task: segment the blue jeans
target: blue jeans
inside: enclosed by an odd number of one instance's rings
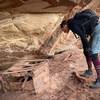
[[[91,46],[92,54],[100,53],[100,22],[95,28],[90,40]]]

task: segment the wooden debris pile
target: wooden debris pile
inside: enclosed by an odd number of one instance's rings
[[[27,82],[30,77],[32,78],[33,89],[35,93],[40,93],[46,90],[49,86],[49,70],[48,66],[49,68],[48,60],[46,59],[37,59],[33,60],[21,60],[19,61],[10,68],[7,70],[1,73],[0,74],[1,75],[0,80],[1,87],[4,92],[9,91],[7,90],[11,90],[11,86],[12,87],[10,83],[9,78],[14,77],[18,78],[23,77],[23,82],[22,80],[21,85],[20,89],[21,88],[20,90],[24,90],[25,86]]]

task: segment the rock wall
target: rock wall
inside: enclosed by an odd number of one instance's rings
[[[64,14],[69,12],[75,5],[74,3],[64,2],[66,1],[61,0],[57,0],[58,5],[54,6],[51,6],[51,4],[47,2],[44,2],[47,0],[0,0],[0,69],[4,68],[5,66],[5,68],[11,65],[18,59],[30,53],[31,51],[39,49],[40,45],[44,42],[45,35],[50,33],[53,28],[54,28],[55,24],[62,15],[61,16],[61,12],[64,13]],[[65,48],[66,42],[66,38],[61,38],[60,44],[57,49],[60,50],[64,47]],[[65,37],[65,35],[62,36]],[[51,0],[53,1],[55,0]],[[64,46],[63,45],[64,42]]]
[[[60,15],[61,14],[17,14],[11,15],[10,13],[6,12],[0,12],[0,43],[0,56],[1,60],[0,61],[2,67],[2,60],[4,63],[4,59],[8,60],[8,59],[12,62],[13,62],[12,59],[16,59],[17,57],[21,57],[34,50],[38,50],[40,46],[42,42],[43,44],[43,39],[45,34],[49,34],[49,32],[53,29],[56,22],[59,19]]]
[[[51,13],[56,11],[57,12],[65,10],[66,7],[60,7],[58,11],[56,7],[54,11],[53,10],[53,8],[48,9],[50,8],[45,9],[45,7],[49,6],[50,4],[44,1],[40,0],[0,0],[0,69],[5,69],[12,65],[16,60],[30,53],[31,51],[39,49],[39,48],[41,44],[44,40],[44,36],[47,34],[49,34],[54,27],[55,24],[61,15],[60,13]],[[50,13],[43,13],[44,12],[50,12]]]

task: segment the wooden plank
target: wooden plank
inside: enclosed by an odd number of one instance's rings
[[[62,36],[62,34],[60,34],[56,41],[48,52],[48,55],[52,56],[55,55],[55,48],[58,44],[60,39]],[[66,39],[69,38],[70,34],[68,33],[66,37]],[[63,51],[59,51],[61,52],[67,50],[65,49],[61,50]]]
[[[25,65],[27,69],[28,66],[28,68],[33,66],[34,65],[35,66],[40,63],[48,60],[46,59],[32,59],[30,60],[26,59],[22,60],[24,59],[17,61],[13,66],[6,70],[7,71],[13,71],[18,70],[25,69]]]
[[[20,65],[22,64],[17,64],[13,66],[7,70],[3,72],[0,73],[0,74],[4,74],[2,75],[7,74],[21,73],[33,70],[34,71],[37,67],[42,65],[42,63],[47,63],[49,61],[47,60],[44,61],[36,64],[29,64],[25,65],[27,64],[24,64]]]
[[[40,53],[47,55],[50,50],[57,39],[58,37],[61,33],[60,24],[63,19],[64,19],[64,15],[63,17],[59,18],[53,30],[51,31],[53,32],[50,32],[49,36],[45,39],[44,44],[42,44],[40,48],[39,47]]]
[[[49,64],[47,63],[42,63],[41,66],[38,67],[33,73],[34,73],[33,80],[34,86],[36,93],[43,93],[43,92],[48,90],[50,86],[50,82],[49,69]]]

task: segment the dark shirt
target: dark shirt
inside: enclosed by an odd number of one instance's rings
[[[90,46],[89,42],[87,38],[87,34],[86,34],[88,29],[85,28],[85,30],[82,26],[80,20],[76,20],[70,19],[67,23],[68,27],[72,32],[78,34],[76,35],[80,36],[83,46],[84,51],[87,51],[90,47]]]

